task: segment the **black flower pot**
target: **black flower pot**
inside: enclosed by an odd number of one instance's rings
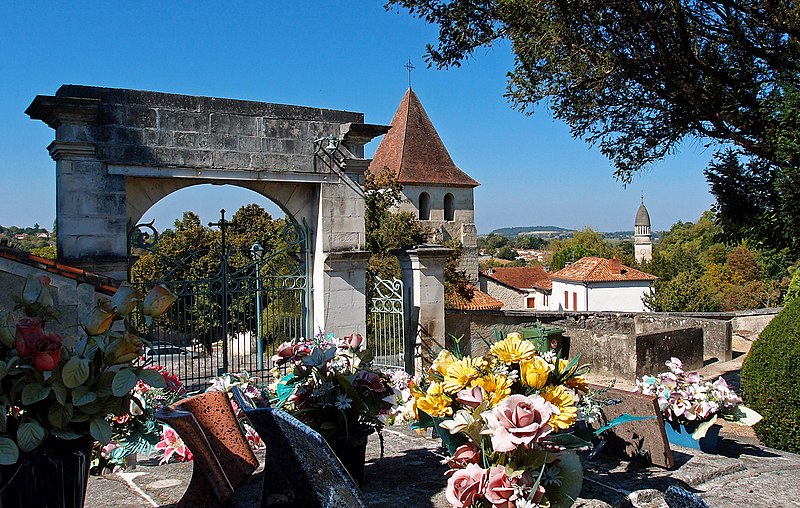
[[[371,428],[367,430],[351,433],[347,436],[339,436],[327,438],[327,442],[344,467],[357,483],[360,487],[363,481],[366,450],[369,435],[373,432]]]
[[[31,454],[21,454],[16,464],[0,466],[0,508],[82,508],[85,500],[93,440],[87,437],[68,441],[57,439],[48,440],[42,448]]]

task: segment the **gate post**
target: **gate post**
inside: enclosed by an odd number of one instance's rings
[[[452,249],[433,244],[423,244],[398,253],[401,268],[405,294],[404,302],[405,314],[405,349],[406,371],[410,373],[422,373],[424,368],[423,361],[426,352],[437,354],[439,349],[445,347],[445,315],[444,268]]]
[[[25,112],[33,119],[41,120],[55,130],[55,139],[48,147],[49,154],[56,162],[56,182],[57,258],[68,260],[72,265],[125,281],[127,274],[127,220],[125,190],[125,177],[108,174],[106,163],[98,157],[93,128],[100,113],[100,99],[37,96]]]

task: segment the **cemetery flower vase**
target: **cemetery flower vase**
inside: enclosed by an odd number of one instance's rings
[[[666,420],[664,422],[667,437],[670,444],[702,451],[706,453],[715,453],[717,449],[719,440],[720,425],[711,425],[708,429],[705,436],[697,439],[692,436],[697,428],[697,424],[684,424],[674,421],[671,422]]]
[[[360,487],[363,482],[366,449],[369,435],[374,431],[368,428],[345,435],[336,436],[327,438],[327,441],[334,453]]]
[[[74,440],[64,440],[56,438],[48,439],[44,446],[30,454],[20,454],[18,461],[13,464],[0,466],[0,505],[5,508],[47,507],[68,508],[82,508],[84,504],[91,460],[91,450],[94,439],[85,436]]]

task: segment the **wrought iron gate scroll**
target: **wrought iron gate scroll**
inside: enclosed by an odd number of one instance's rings
[[[368,334],[367,345],[374,353],[374,364],[379,367],[404,368],[405,341],[404,328],[403,284],[400,278],[384,279],[368,271],[367,277],[370,301],[368,316]]]
[[[272,366],[271,358],[276,346],[285,341],[308,335],[310,317],[309,308],[311,287],[308,275],[308,227],[288,222],[281,233],[283,248],[273,252],[259,250],[263,240],[245,249],[238,249],[227,242],[226,229],[229,224],[222,209],[220,221],[208,225],[219,227],[222,242],[211,249],[192,251],[177,260],[158,252],[159,236],[152,223],[135,225],[129,233],[129,250],[142,256],[129,255],[129,273],[135,262],[148,256],[148,267],[152,266],[154,277],[140,276],[130,283],[144,290],[156,284],[162,284],[173,292],[178,299],[168,313],[156,320],[156,326],[147,338],[151,345],[145,347],[144,361],[151,364],[162,365],[180,377],[190,390],[204,387],[210,378],[228,372],[246,372],[265,381]]]

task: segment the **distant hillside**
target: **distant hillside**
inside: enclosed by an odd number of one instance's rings
[[[492,233],[508,237],[514,237],[523,234],[534,234],[538,235],[549,234],[557,235],[574,232],[574,230],[553,226],[527,226],[523,227],[518,227],[500,228],[493,231],[490,234]]]

